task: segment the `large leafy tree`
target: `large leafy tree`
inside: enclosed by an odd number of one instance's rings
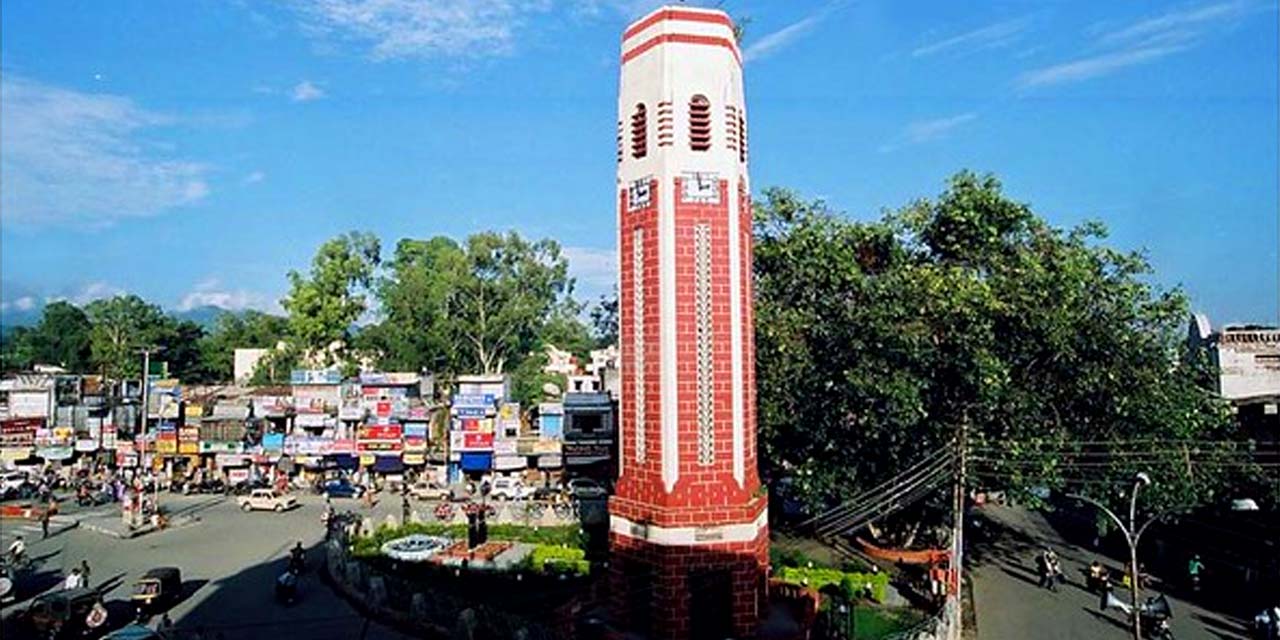
[[[309,362],[322,367],[347,364],[354,324],[368,308],[366,293],[371,286],[380,260],[380,245],[377,237],[369,233],[351,232],[325,242],[317,251],[308,274],[289,271],[290,291],[281,303],[288,313],[290,345]]]
[[[251,310],[240,314],[226,313],[219,315],[212,330],[199,344],[203,371],[211,381],[231,381],[234,374],[234,350],[238,348],[275,348],[287,338],[288,322],[286,318]]]
[[[619,312],[617,286],[608,294],[601,295],[590,310],[591,330],[597,346],[602,348],[618,344],[618,316]]]
[[[142,359],[138,352],[143,347],[165,346],[172,333],[172,320],[156,305],[147,302],[135,295],[129,294],[93,301],[84,308],[92,327],[90,332],[91,358],[94,367],[110,377],[136,377],[141,373]]]
[[[568,275],[568,264],[556,242],[549,239],[530,241],[513,232],[505,234],[485,232],[470,236],[464,246],[465,267],[449,301],[448,316],[452,335],[464,344],[458,363],[462,368],[485,373],[500,373],[539,346],[539,338],[546,319],[562,312],[564,305],[571,304],[573,281]]]
[[[771,477],[790,476],[803,499],[816,507],[863,491],[949,443],[963,430],[972,444],[980,482],[1023,489],[1045,484],[1115,499],[1108,487],[1143,469],[1159,479],[1145,497],[1154,509],[1214,500],[1240,471],[1233,446],[1197,447],[1198,440],[1229,441],[1237,437],[1221,403],[1195,384],[1205,363],[1184,357],[1181,348],[1188,306],[1182,292],[1154,287],[1145,258],[1104,246],[1102,226],[1090,223],[1067,231],[1047,224],[1026,205],[1007,198],[996,178],[960,173],[937,200],[920,200],[877,221],[855,222],[784,190],[768,190],[755,211],[755,256],[757,359],[762,462]],[[1109,455],[1095,443],[1130,443],[1143,440],[1156,443],[1138,455]]]
[[[426,240],[403,239],[397,244],[393,258],[387,265],[386,275],[379,281],[377,291],[383,314],[382,321],[361,331],[361,349],[375,353],[381,367],[387,370],[429,371],[442,372],[452,370],[458,359],[448,311],[456,289],[467,274],[467,260],[463,249],[450,238],[439,236]]]
[[[91,325],[84,311],[69,302],[59,301],[47,305],[42,312],[41,320],[35,326],[16,328],[8,338],[11,345],[11,355],[6,356],[6,368],[27,368],[38,363],[59,365],[73,372],[84,372],[90,369],[90,339]]]

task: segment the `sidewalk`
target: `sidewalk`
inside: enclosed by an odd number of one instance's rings
[[[122,517],[119,505],[112,504],[112,508],[83,514],[80,519],[80,527],[99,534],[122,539],[129,539],[158,531],[147,519],[139,519],[139,523],[135,528],[128,525]],[[197,524],[201,521],[198,513],[225,500],[222,496],[173,496],[162,502],[162,507],[168,520],[166,530],[183,528]]]
[[[6,536],[21,535],[30,540],[40,540],[43,536],[42,524],[37,520],[13,518],[5,518],[2,525]],[[50,517],[49,526],[49,536],[51,537],[77,527],[80,523],[78,519],[72,516],[56,515]]]

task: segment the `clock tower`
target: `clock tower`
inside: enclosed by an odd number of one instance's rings
[[[680,6],[660,8],[629,25],[622,37],[617,140],[617,177],[621,367],[622,371],[619,476],[615,495],[610,499],[611,594],[615,620],[627,629],[654,638],[743,638],[753,636],[765,601],[768,538],[766,504],[757,473],[751,261],[751,214],[747,168],[747,124],[740,53],[731,20],[724,12]]]

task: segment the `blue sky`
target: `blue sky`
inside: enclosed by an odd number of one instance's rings
[[[175,310],[200,305],[277,309],[289,268],[304,269],[319,242],[349,229],[373,230],[389,250],[397,239],[505,228],[558,239],[567,249],[584,298],[606,290],[613,277],[615,100],[619,35],[625,24],[657,3],[633,0],[298,0],[274,2],[195,0],[179,3],[6,0],[0,7],[0,309],[11,314],[59,297],[81,302],[122,291],[133,291]],[[1110,226],[1114,245],[1147,251],[1163,284],[1182,284],[1213,321],[1277,321],[1277,252],[1277,12],[1275,0],[1210,0],[1206,2],[824,2],[725,0],[724,9],[751,18],[744,43],[754,186],[787,185],[861,219],[939,192],[947,175],[964,168],[997,173],[1010,193],[1061,226],[1098,218]]]

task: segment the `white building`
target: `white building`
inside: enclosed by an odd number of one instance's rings
[[[1191,324],[1190,337],[1192,344],[1207,350],[1213,363],[1219,368],[1218,393],[1234,405],[1243,422],[1270,430],[1270,434],[1258,434],[1272,438],[1280,438],[1280,393],[1280,328],[1251,325],[1228,325],[1216,331],[1212,330],[1207,317],[1196,313]]]

